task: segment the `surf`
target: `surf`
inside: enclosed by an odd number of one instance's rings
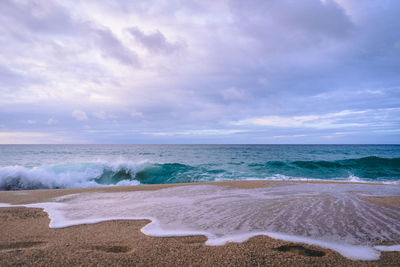
[[[206,245],[214,246],[223,245],[229,242],[243,242],[254,236],[262,235],[293,242],[310,244],[334,250],[348,258],[356,260],[379,260],[380,251],[394,251],[399,249],[400,229],[399,224],[400,212],[398,208],[376,204],[368,197],[399,196],[399,185],[376,185],[364,184],[275,182],[266,187],[249,189],[231,188],[213,185],[195,185],[177,186],[156,190],[121,192],[90,192],[61,196],[44,203],[27,204],[22,206],[33,208],[42,208],[50,216],[50,228],[60,228],[83,224],[89,224],[112,220],[152,220],[140,230],[147,235],[163,237],[174,236],[204,235],[208,238]],[[12,205],[0,204],[0,207],[11,207]]]
[[[400,176],[400,158],[385,158],[372,156],[355,159],[347,159],[331,161],[312,160],[306,161],[268,161],[264,163],[244,162],[238,165],[230,164],[206,164],[190,165],[177,162],[163,163],[152,162],[145,160],[140,161],[118,160],[114,162],[110,161],[81,162],[62,164],[31,166],[23,166],[17,165],[0,167],[0,190],[54,189],[63,188],[69,188],[132,185],[151,184],[185,183],[230,180],[249,180],[253,179],[266,180],[317,180],[363,182],[396,182]]]

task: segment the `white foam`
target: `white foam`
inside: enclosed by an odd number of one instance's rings
[[[356,176],[351,174],[348,179],[349,179],[350,182],[361,182],[362,180],[358,177]]]
[[[374,246],[374,248],[380,251],[381,251],[389,252],[400,251],[400,245],[396,245],[386,246],[380,245],[382,246]]]
[[[356,183],[381,184],[391,184],[396,185],[400,183],[397,181],[388,181],[374,180],[365,178],[361,178],[350,174],[348,178],[335,177],[327,179],[319,178],[314,178],[294,176],[289,176],[281,174],[274,174],[274,175],[261,178],[254,177],[240,178],[241,179],[236,178],[220,177],[214,179],[214,181],[272,181],[286,181],[295,182],[299,181],[304,182],[318,182],[341,183],[345,182],[352,183]]]
[[[243,234],[237,235],[233,235],[222,238],[209,239],[206,243],[208,245],[213,245],[217,246],[226,244],[227,242],[231,242],[240,243],[244,242],[255,236],[260,236],[264,235],[272,238],[291,242],[300,243],[318,246],[324,248],[333,250],[350,259],[357,260],[362,260],[366,261],[377,260],[379,259],[380,255],[379,251],[367,246],[358,246],[354,245],[342,244],[331,242],[327,242],[319,240],[304,237],[300,236],[289,235],[280,233],[264,232],[257,232],[253,233]]]
[[[117,186],[129,186],[140,185],[140,182],[136,180],[122,180],[116,184],[114,185]]]
[[[133,176],[147,167],[149,163],[147,161],[133,162],[127,161],[111,162],[103,162],[97,161],[95,162],[58,165],[38,166],[31,168],[20,166],[12,166],[0,167],[0,190],[9,189],[15,190],[24,189],[42,189],[65,188],[75,188],[98,187],[105,186],[107,185],[99,183],[96,179],[102,176],[107,171],[117,172],[120,170],[126,170],[132,172]],[[141,182],[134,180],[122,180],[115,185],[137,185]],[[107,186],[113,185],[112,184],[108,184]]]
[[[75,225],[95,223],[111,220],[152,220],[142,229],[143,233],[154,236],[172,236],[205,235],[208,239],[206,245],[222,245],[228,242],[243,242],[254,236],[263,235],[288,241],[309,244],[334,250],[348,258],[358,260],[379,260],[380,251],[398,250],[398,246],[374,246],[373,239],[375,243],[385,242],[398,242],[400,238],[400,210],[376,205],[358,196],[373,195],[400,195],[399,185],[332,184],[276,183],[269,187],[252,189],[230,189],[221,186],[205,185],[190,185],[174,187],[153,191],[141,191],[110,193],[86,193],[63,196],[49,202],[24,205],[26,207],[42,208],[50,215],[50,227],[57,228]],[[9,207],[13,205],[0,204]]]
[[[0,208],[1,208],[5,207],[3,208],[12,207],[17,207],[20,205],[14,205],[6,203],[0,203]]]

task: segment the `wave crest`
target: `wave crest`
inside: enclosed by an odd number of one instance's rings
[[[80,163],[76,164],[68,164],[45,166],[30,167],[16,166],[9,166],[0,168],[0,190],[16,190],[39,189],[77,188],[84,187],[95,187],[109,185],[136,185],[141,183],[135,179],[136,172],[144,168],[146,164],[120,163],[115,164],[103,163]]]
[[[0,190],[45,189],[91,187],[118,185],[159,184],[200,182],[205,181],[258,179],[269,180],[310,180],[315,179],[332,180],[381,182],[396,181],[400,179],[400,158],[382,158],[373,156],[356,159],[347,159],[332,161],[272,161],[243,164],[239,165],[225,164],[205,164],[197,166],[192,166],[179,163],[172,163],[126,162],[109,163],[105,162],[79,163],[31,167],[17,166],[0,167]]]

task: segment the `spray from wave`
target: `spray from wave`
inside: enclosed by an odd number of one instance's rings
[[[45,166],[39,166],[30,168],[21,166],[9,166],[0,168],[0,190],[45,189],[72,188],[89,187],[95,187],[107,185],[138,185],[140,182],[134,179],[136,173],[141,171],[145,167],[145,163],[138,164],[128,163],[118,163],[114,164],[104,163],[80,163],[76,164],[69,164]]]

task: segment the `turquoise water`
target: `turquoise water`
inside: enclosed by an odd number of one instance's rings
[[[184,183],[210,181],[262,179],[269,180],[338,180],[343,181],[398,182],[400,178],[400,145],[0,145],[0,190],[7,190],[53,188],[90,187],[109,185],[123,185]]]

